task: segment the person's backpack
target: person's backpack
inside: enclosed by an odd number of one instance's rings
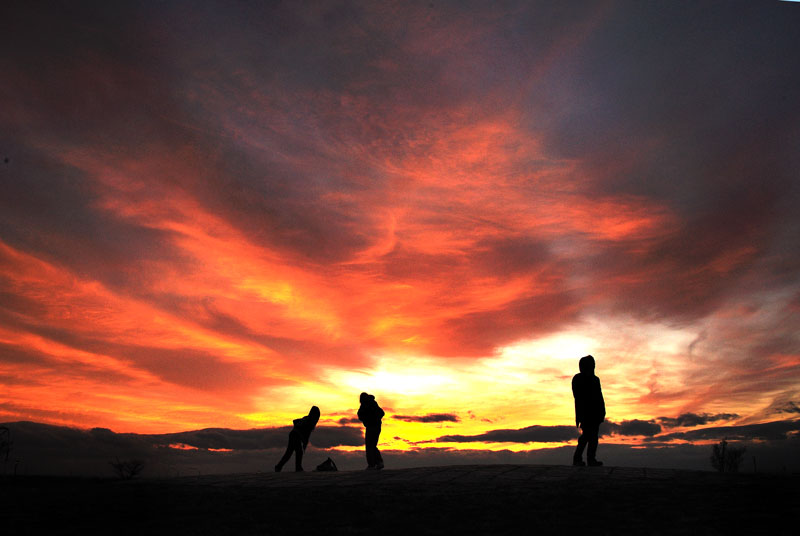
[[[327,459],[316,467],[316,471],[338,471],[337,467],[334,461],[329,457]]]

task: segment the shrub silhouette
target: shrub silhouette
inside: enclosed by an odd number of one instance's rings
[[[128,480],[132,479],[142,471],[144,467],[144,462],[137,459],[126,460],[120,461],[117,457],[116,461],[109,462],[113,468],[118,477],[123,480]]]
[[[741,447],[729,446],[727,441],[723,440],[718,444],[713,445],[710,460],[713,468],[720,472],[738,472],[740,466],[743,460],[746,447]]]

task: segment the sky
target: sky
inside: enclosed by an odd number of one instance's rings
[[[570,382],[582,355],[594,355],[607,406],[606,443],[625,446],[698,444],[730,436],[757,441],[796,440],[800,426],[800,180],[800,5],[778,1],[434,2],[24,2],[5,7],[0,32],[0,423],[24,421],[125,434],[172,434],[207,428],[282,430],[315,403],[322,411],[321,425],[344,452],[361,448],[356,412],[361,391],[372,393],[387,412],[380,447],[414,456],[462,450],[520,452],[573,445],[576,434]]]

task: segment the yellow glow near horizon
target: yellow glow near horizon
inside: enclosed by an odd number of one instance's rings
[[[460,449],[471,448],[524,450],[533,444],[485,443],[430,443],[443,435],[476,435],[495,429],[515,429],[535,425],[574,425],[571,377],[578,372],[578,359],[590,353],[597,359],[597,373],[602,382],[610,420],[649,419],[658,416],[644,410],[640,399],[653,388],[647,381],[658,369],[661,385],[676,384],[681,381],[682,371],[674,367],[698,334],[694,331],[653,323],[648,325],[587,319],[569,329],[546,337],[523,341],[498,349],[493,357],[468,360],[435,358],[417,355],[381,353],[373,356],[373,367],[354,370],[331,368],[320,375],[322,382],[270,389],[263,402],[272,405],[265,412],[246,416],[256,424],[287,425],[314,403],[323,409],[322,423],[337,424],[340,417],[355,417],[360,391],[373,393],[386,411],[381,444],[385,448],[409,449],[416,443]],[[432,414],[452,414],[457,422],[410,422],[394,419],[395,415],[422,416]],[[671,414],[674,408],[664,407],[663,414]],[[553,447],[559,444],[549,443],[540,447]]]

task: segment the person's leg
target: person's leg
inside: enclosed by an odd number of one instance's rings
[[[601,462],[596,461],[596,453],[598,446],[599,427],[600,423],[596,423],[584,430],[583,435],[587,435],[587,439],[586,441],[588,445],[587,456],[587,460],[590,465],[601,465]]]
[[[378,437],[376,433],[375,427],[366,427],[365,434],[365,447],[367,460],[369,468],[375,467],[377,463],[375,453],[377,450],[377,441]]]
[[[295,456],[295,461],[296,471],[303,471],[302,463],[303,455],[303,451],[301,439],[297,438],[294,446]]]
[[[293,430],[289,435],[289,438],[287,448],[282,458],[275,467],[275,472],[280,472],[285,464],[287,463],[295,449],[295,442],[294,440],[296,435]]]
[[[384,466],[382,457],[380,452],[377,446],[379,442],[379,438],[381,431],[381,426],[379,425],[374,427],[373,462],[378,469],[382,469]]]
[[[587,436],[586,427],[582,422],[581,427],[582,432],[580,437],[578,438],[577,447],[573,457],[573,465],[583,465],[582,456],[587,443]]]

